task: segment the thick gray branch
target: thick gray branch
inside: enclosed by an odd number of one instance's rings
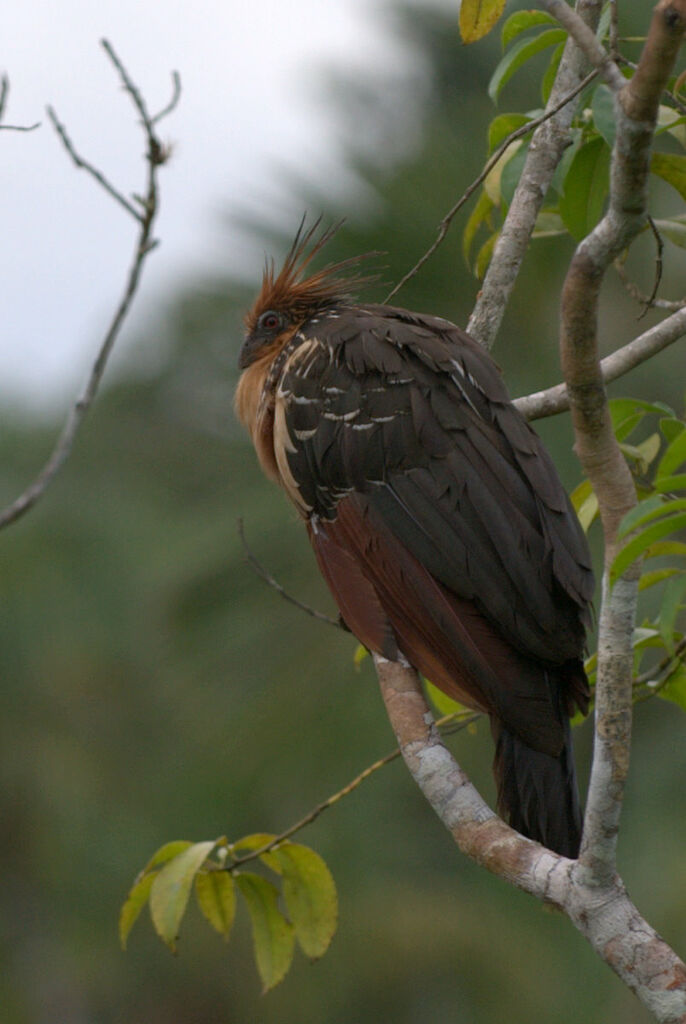
[[[493,873],[540,900],[553,904],[564,912],[597,952],[663,1024],[683,1024],[686,1020],[686,967],[649,925],[630,900],[621,879],[614,877],[600,888],[584,866],[560,856],[517,834],[496,816],[480,796],[438,735],[415,670],[375,656],[375,665],[386,709],[403,757],[411,775],[463,853]]]

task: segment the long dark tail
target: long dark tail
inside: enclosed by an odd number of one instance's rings
[[[581,836],[582,822],[569,721],[564,715],[564,747],[558,758],[536,750],[527,745],[496,718],[491,718],[491,726],[496,745],[493,767],[498,789],[498,810],[514,829],[560,854],[572,858],[578,857]]]

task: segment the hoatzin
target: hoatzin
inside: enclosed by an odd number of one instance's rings
[[[313,240],[313,230],[298,234],[279,274],[268,263],[260,292],[245,321],[247,333],[240,352],[236,412],[251,436],[265,474],[282,486],[304,520],[321,571],[348,627],[367,648],[390,660],[406,660],[452,698],[489,715],[494,740],[499,809],[515,829],[568,857],[578,854],[581,820],[569,724],[575,706],[586,712],[590,693],[582,662],[594,580],[586,540],[550,458],[539,439],[510,402],[496,364],[472,338],[447,320],[390,306],[352,303],[348,291],[363,279],[344,275],[354,259],[306,276],[308,265],[332,233]]]

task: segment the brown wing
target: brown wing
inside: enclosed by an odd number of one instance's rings
[[[495,364],[473,341],[448,322],[385,307],[338,307],[306,323],[300,333],[302,344],[287,363],[277,394],[277,458],[306,517],[319,564],[349,627],[366,645],[391,659],[401,653],[448,694],[493,716],[500,796],[516,826],[565,852],[573,852],[578,842],[579,816],[563,703],[587,704],[587,683],[580,663],[593,581],[585,539],[550,460],[536,435],[510,404]],[[556,807],[549,790],[561,791]],[[527,762],[517,777],[514,762]],[[551,824],[549,805],[560,819]]]
[[[279,385],[289,443],[288,467],[307,506],[321,520],[335,521],[339,501],[351,492],[364,495],[369,509],[431,575],[453,594],[471,601],[511,644],[524,653],[553,665],[581,655],[593,580],[585,539],[550,459],[537,436],[510,403],[494,363],[470,338],[443,320],[420,318],[381,306],[368,311],[342,307],[338,315],[324,316],[304,327],[306,359],[292,359]]]

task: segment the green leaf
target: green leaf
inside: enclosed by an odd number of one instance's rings
[[[611,570],[611,576],[613,580],[622,575],[634,561],[643,555],[651,544],[662,537],[686,528],[686,511],[679,514],[671,515],[647,528],[634,537],[620,551],[615,558]]]
[[[677,578],[671,579],[664,589],[658,619],[660,633],[668,650],[673,651],[673,642],[674,630],[677,616],[682,607],[683,600],[686,593],[686,576],[681,575]]]
[[[317,959],[325,953],[336,930],[338,917],[338,905],[335,883],[327,866],[319,854],[304,845],[285,842],[263,858],[267,864],[283,876],[283,894],[286,907],[298,941],[304,953],[312,959]]]
[[[666,181],[679,192],[683,199],[686,199],[686,156],[666,153],[653,153],[651,160],[651,172]]]
[[[478,252],[475,264],[475,272],[477,277],[481,280],[485,273],[491,258],[495,244],[500,233],[496,230],[484,243]]]
[[[260,833],[253,833],[240,838],[230,845],[233,851],[247,850],[252,852],[261,849],[276,839],[276,834]]]
[[[552,56],[541,80],[541,94],[543,103],[547,104],[553,87],[565,47],[565,43],[561,42],[553,52]]]
[[[355,650],[353,658],[353,663],[355,670],[359,671],[362,663],[369,655],[368,649],[363,644],[358,644]]]
[[[678,541],[668,541],[666,542],[657,542],[653,544],[646,550],[645,557],[650,558],[659,557],[682,556],[686,555],[686,543]]]
[[[686,117],[678,115],[674,109],[665,105],[661,104],[658,110],[658,128],[655,133],[656,136],[666,132],[672,135],[682,147],[686,147],[686,130],[684,126],[686,123]]]
[[[586,143],[579,148],[573,158],[564,181],[564,190],[559,203],[559,210],[568,231],[576,241],[581,241],[594,227],[602,215],[605,201],[609,188],[609,175],[610,151],[604,139],[597,137]]]
[[[172,859],[192,845],[192,842],[187,840],[177,840],[168,842],[158,849],[143,869],[143,873],[146,873],[153,868],[161,865]]]
[[[122,949],[126,949],[129,934],[142,909],[148,901],[152,884],[157,874],[153,871],[144,875],[135,882],[128,895],[121,909],[119,920],[119,936]]]
[[[663,403],[652,403],[632,398],[615,398],[608,401],[614,430],[616,434],[620,426],[629,418],[640,413],[644,416],[650,413],[654,413],[664,416],[665,412],[674,415],[673,411]],[[625,437],[617,438],[622,441]]]
[[[256,874],[248,872],[242,872],[236,875],[236,882],[246,902],[250,914],[256,963],[263,985],[263,991],[268,991],[281,981],[289,969],[294,953],[294,929],[279,910],[277,904],[279,893],[275,886],[268,880]]]
[[[150,894],[150,912],[155,929],[164,942],[174,951],[180,924],[185,912],[194,878],[202,865],[216,845],[216,841],[206,841],[193,844],[166,863],[155,877]]]
[[[676,474],[670,476],[662,477],[658,480],[656,480],[654,485],[656,490],[662,493],[686,489],[686,474]]]
[[[686,430],[682,424],[682,431],[674,437],[664,452],[657,467],[656,478],[658,480],[671,475],[686,461]]]
[[[594,124],[596,129],[611,149],[614,144],[616,133],[616,123],[613,94],[607,86],[601,84],[594,90],[591,107]]]
[[[459,22],[460,32],[464,43],[471,43],[477,41],[490,32],[501,16],[506,6],[506,0],[462,0],[459,15]]]
[[[495,103],[502,88],[509,80],[523,65],[528,60],[543,50],[566,40],[566,32],[562,29],[551,28],[531,38],[521,39],[506,53],[497,66],[488,86],[488,94]]]
[[[234,920],[236,903],[235,885],[234,880],[228,871],[220,870],[218,871],[200,871],[195,877],[195,891],[198,904],[201,911],[212,927],[228,940]]]
[[[672,410],[670,410],[670,415],[661,419],[659,422],[660,429],[668,442],[672,441],[681,434],[684,429],[685,425],[683,421],[677,418]]]
[[[518,149],[502,168],[502,172],[500,178],[500,190],[502,197],[509,207],[510,205],[521,176],[527,158],[528,150],[528,144],[523,144]]]
[[[686,217],[682,215],[681,217],[675,217],[667,219],[655,219],[654,223],[659,233],[665,236],[674,244],[682,248],[686,248]]]
[[[636,527],[652,519],[665,514],[668,503],[661,495],[654,495],[640,502],[624,516],[619,526],[617,536],[620,538],[627,535]]]
[[[591,484],[590,480],[585,479],[577,486],[570,496],[574,508],[584,531],[587,532],[598,513],[599,509],[597,498]]]
[[[639,591],[645,590],[675,575],[679,575],[684,571],[673,567],[654,570],[642,574],[639,583]]]
[[[658,691],[658,696],[674,703],[686,711],[686,668],[682,663]]]
[[[501,35],[502,49],[505,50],[518,35],[534,27],[545,24],[550,25],[558,25],[557,20],[547,13],[535,10],[522,10],[514,13],[507,18],[503,26]]]
[[[532,235],[533,238],[542,238],[563,235],[567,234],[566,229],[557,209],[551,208],[540,210],[537,217]]]
[[[445,694],[432,683],[428,680],[425,680],[426,689],[431,702],[437,710],[441,716],[451,714],[463,710],[463,706]]]
[[[528,115],[514,113],[499,114],[491,121],[488,131],[488,150],[489,156],[515,131],[532,120]]]
[[[463,254],[468,267],[470,266],[470,257],[471,247],[477,232],[482,223],[488,219],[494,207],[494,203],[484,189],[480,195],[478,200],[474,207],[465,227],[463,235]]]

